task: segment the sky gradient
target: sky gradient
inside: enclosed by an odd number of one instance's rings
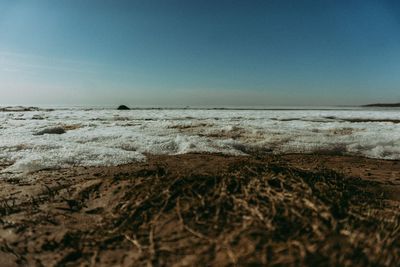
[[[300,105],[355,105],[376,102],[400,102],[400,2],[379,0],[347,1],[285,1],[223,1],[162,0],[158,1],[46,0],[29,1],[15,0],[1,0],[0,5],[0,105],[14,104],[29,105],[87,105],[110,106],[122,103],[132,106],[243,106]]]

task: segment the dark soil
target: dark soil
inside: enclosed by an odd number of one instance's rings
[[[400,171],[397,162],[377,161],[372,160],[366,165],[364,159],[339,156],[293,155],[282,157],[269,156],[255,157],[233,157],[218,155],[190,154],[178,156],[151,156],[147,162],[107,168],[78,168],[54,171],[43,171],[31,174],[25,179],[1,180],[2,190],[0,197],[0,265],[5,266],[397,266],[400,261],[400,214],[399,203],[392,193],[400,188],[396,182]],[[357,172],[357,163],[360,170],[365,166],[378,166],[392,172],[381,179],[375,175],[369,176],[363,172]],[[353,160],[352,169],[341,168]]]

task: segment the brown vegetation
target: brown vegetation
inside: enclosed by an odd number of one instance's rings
[[[363,161],[356,158],[333,156],[316,157],[296,155],[286,157],[232,157],[217,155],[191,154],[179,156],[152,156],[148,162],[109,168],[82,168],[54,171],[43,171],[31,175],[32,181],[26,179],[2,181],[2,192],[0,196],[0,264],[17,265],[60,266],[107,266],[111,265],[132,266],[395,266],[400,260],[400,218],[397,200],[391,198],[380,179],[363,179],[348,175],[345,171],[341,174],[328,167],[333,158],[338,161]],[[391,175],[398,174],[398,165],[375,162],[383,167],[394,166]],[[322,158],[315,166],[305,161],[307,157],[316,161]]]

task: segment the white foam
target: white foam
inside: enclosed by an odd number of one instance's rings
[[[129,111],[99,110],[84,111],[82,109],[49,111],[41,110],[26,112],[0,112],[0,162],[13,162],[12,166],[2,171],[9,172],[28,172],[44,169],[77,166],[117,165],[146,159],[144,154],[180,154],[192,152],[218,152],[227,154],[240,155],[255,149],[269,151],[276,153],[301,152],[308,152],[324,150],[336,150],[375,158],[392,159],[400,159],[400,124],[387,121],[400,119],[400,111],[358,110],[302,110],[275,111],[271,110],[260,111],[204,110],[133,110]],[[61,134],[33,135],[43,129],[63,126],[67,133]],[[358,122],[351,122],[352,118],[362,120]]]

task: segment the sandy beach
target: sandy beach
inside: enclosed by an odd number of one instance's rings
[[[24,177],[0,180],[0,266],[266,266],[395,266],[400,260],[400,162],[396,160],[381,160],[350,156],[310,154],[232,156],[217,154],[187,154],[171,156],[148,156],[147,161],[112,167],[79,167],[34,172]]]

